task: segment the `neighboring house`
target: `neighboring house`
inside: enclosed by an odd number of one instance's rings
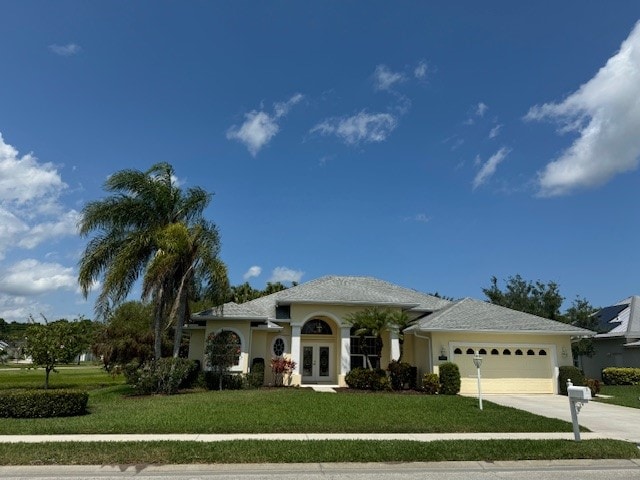
[[[601,379],[602,368],[611,367],[640,367],[640,296],[632,296],[613,305],[604,308],[593,314],[599,323],[595,329],[598,333],[594,338],[595,355],[591,358],[584,356],[580,357],[581,367],[588,378]]]
[[[420,375],[429,372],[436,372],[443,361],[453,361],[460,367],[462,379],[461,393],[476,392],[476,371],[472,358],[477,351],[484,359],[481,369],[483,393],[557,393],[558,366],[572,365],[571,340],[572,336],[588,336],[594,333],[587,330],[469,298],[453,302],[369,277],[327,276],[241,304],[231,303],[193,315],[186,331],[190,336],[189,357],[203,362],[206,336],[226,329],[235,332],[241,344],[241,353],[238,364],[231,371],[248,372],[255,362],[264,363],[266,367],[265,384],[272,381],[268,365],[272,357],[283,356],[291,358],[297,365],[291,377],[291,384],[326,384],[344,386],[346,374],[353,368],[365,365],[365,360],[351,326],[344,320],[348,315],[368,307],[377,307],[404,311],[416,323],[405,331],[402,360],[416,366]],[[397,332],[388,331],[383,334],[383,348],[381,356],[375,363],[384,368],[401,353]]]

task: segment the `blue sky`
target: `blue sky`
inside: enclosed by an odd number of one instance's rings
[[[84,203],[105,196],[102,186],[109,173],[126,168],[145,170],[161,160],[174,165],[181,186],[200,186],[215,194],[206,216],[218,224],[232,285],[247,280],[260,289],[267,281],[302,282],[328,274],[370,275],[421,291],[480,298],[492,275],[502,279],[517,273],[530,280],[556,281],[568,304],[577,294],[603,306],[639,292],[638,203],[640,133],[640,2],[633,1],[501,2],[130,2],[36,1],[0,2],[3,29],[0,56],[0,317],[7,319],[93,317],[93,294],[85,301],[77,289],[77,263],[87,240],[77,237],[75,226]]]

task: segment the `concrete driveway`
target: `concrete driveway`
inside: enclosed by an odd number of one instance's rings
[[[593,432],[603,435],[609,438],[634,442],[640,445],[640,409],[631,408],[591,401],[581,408],[578,418],[579,424],[589,429]],[[483,395],[483,399],[502,405],[511,407],[548,417],[557,418],[571,422],[571,416],[568,397],[557,395],[504,395],[493,394],[489,395]]]

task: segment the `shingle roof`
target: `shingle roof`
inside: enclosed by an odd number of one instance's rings
[[[594,335],[591,331],[534,315],[513,310],[508,308],[469,298],[464,298],[422,319],[415,325],[404,331],[469,331],[508,332],[549,334]]]
[[[419,311],[434,311],[449,305],[450,301],[409,289],[371,277],[341,276],[326,276],[241,304],[227,303],[222,306],[222,315],[219,307],[200,312],[192,316],[193,320],[211,318],[243,318],[247,319],[258,318],[275,318],[275,306],[280,305],[286,305],[298,303],[315,304],[328,304],[398,306],[413,309]]]
[[[306,303],[358,304],[389,306],[400,305],[410,307],[420,310],[432,311],[442,308],[452,302],[371,277],[341,276],[326,276],[277,293],[277,304]]]

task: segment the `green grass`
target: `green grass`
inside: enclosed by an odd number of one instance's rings
[[[261,441],[195,442],[57,443],[38,444],[36,448],[25,448],[24,444],[0,444],[0,465],[26,465],[85,464],[100,465],[221,463],[395,462],[436,461],[482,461],[557,459],[623,459],[640,458],[639,449],[632,443],[609,440],[590,440],[579,442],[563,440],[516,440],[512,441],[496,440],[479,441],[464,440],[427,442],[401,441]]]
[[[388,393],[340,394],[317,393],[309,389],[286,389],[209,392],[195,392],[171,396],[136,397],[122,395],[128,392],[126,385],[90,390],[89,408],[91,414],[79,417],[40,419],[0,419],[0,433],[9,434],[121,433],[239,433],[382,432],[422,432],[427,433],[450,432],[519,432],[572,431],[569,423],[536,415],[486,402],[481,413],[474,398],[451,396],[401,395]]]
[[[608,398],[596,397],[596,400],[605,403],[615,404],[617,405],[635,408],[640,408],[640,385],[628,386],[611,386],[603,385],[600,394],[610,396],[613,398]]]
[[[72,388],[91,389],[114,385],[120,385],[124,384],[122,376],[118,377],[112,377],[99,367],[90,365],[84,365],[80,366],[61,366],[56,368],[57,372],[50,373],[50,388]],[[0,366],[0,389],[27,388],[43,388],[45,377],[44,369],[37,369],[24,366],[6,365]]]

